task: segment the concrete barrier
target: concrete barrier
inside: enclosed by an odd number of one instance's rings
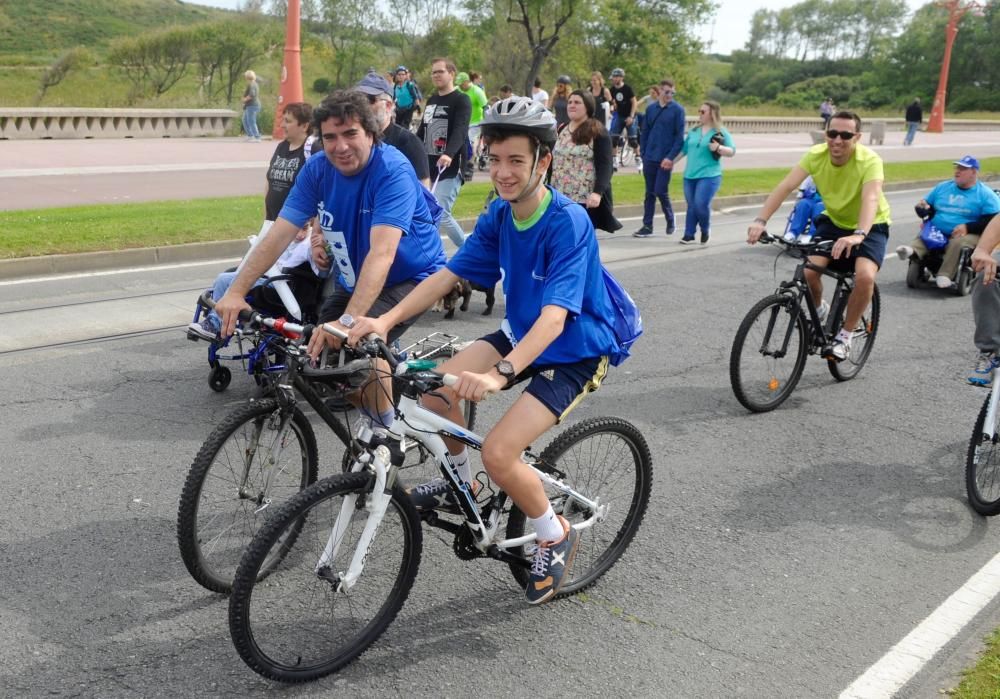
[[[224,109],[112,109],[69,108],[0,108],[0,139],[158,138],[177,137],[223,136],[233,119],[238,118],[235,111]]]
[[[798,117],[759,117],[737,116],[728,117],[723,115],[724,126],[732,133],[796,133],[817,131],[821,126],[820,118]],[[946,119],[944,127],[946,131],[1000,131],[1000,121],[952,119]],[[866,119],[862,114],[862,132],[868,132],[880,124],[885,131],[894,131],[905,132],[906,124],[904,118],[890,118]],[[689,115],[686,120],[688,129],[698,124],[698,117]]]

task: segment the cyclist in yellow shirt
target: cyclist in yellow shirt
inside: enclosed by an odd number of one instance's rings
[[[767,198],[748,230],[747,243],[755,245],[764,231],[768,221],[788,195],[797,189],[807,176],[811,176],[823,198],[825,210],[817,219],[813,241],[835,240],[830,256],[837,268],[854,270],[854,288],[849,298],[843,326],[831,345],[824,352],[824,358],[842,361],[849,358],[851,337],[872,298],[876,277],[885,256],[889,234],[890,210],[882,191],[884,177],[882,160],[875,152],[860,144],[861,120],[854,112],[840,111],[833,115],[825,132],[826,143],[812,147]],[[822,274],[807,268],[805,275],[814,300],[824,316],[827,305],[822,300]],[[832,260],[825,256],[815,255],[809,257],[810,262],[824,269]]]

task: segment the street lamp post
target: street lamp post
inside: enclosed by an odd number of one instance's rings
[[[285,136],[282,122],[285,105],[303,100],[303,93],[301,73],[300,48],[300,0],[288,0],[286,20],[286,39],[278,100],[272,133],[273,140],[281,140]]]
[[[968,2],[964,0],[942,0],[936,4],[948,10],[948,21],[945,31],[945,47],[937,89],[934,99],[927,129],[928,132],[939,133],[943,132],[944,116],[948,79],[952,49],[958,30],[958,23],[967,12],[971,11],[975,14],[981,14],[983,10],[983,5],[976,1]]]

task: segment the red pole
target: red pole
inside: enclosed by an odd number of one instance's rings
[[[949,13],[949,18],[945,33],[945,47],[937,90],[935,96],[927,128],[927,132],[939,133],[943,132],[943,123],[951,55],[954,41],[958,30],[957,24],[964,11],[960,11],[958,7],[959,0],[952,0],[945,5]]]
[[[276,140],[284,139],[284,131],[282,121],[285,105],[303,100],[300,53],[300,0],[288,0],[287,6],[286,29],[286,38],[277,109],[276,108],[272,137]]]

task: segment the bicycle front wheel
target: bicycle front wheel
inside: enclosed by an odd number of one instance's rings
[[[880,293],[877,285],[874,286],[871,302],[862,314],[861,320],[852,334],[848,358],[842,361],[828,360],[828,367],[832,376],[838,381],[846,381],[855,377],[860,371],[866,362],[871,352],[877,333],[880,315]]]
[[[246,547],[257,530],[283,502],[316,480],[318,457],[315,435],[307,418],[297,407],[290,410],[280,407],[274,399],[264,399],[241,406],[226,418],[208,437],[193,462],[183,488],[178,509],[177,534],[181,556],[192,577],[205,588],[220,593],[230,593],[234,573]],[[260,570],[265,576],[277,561],[271,561]]]
[[[581,591],[595,583],[624,553],[640,526],[650,497],[652,477],[652,461],[648,444],[639,430],[629,422],[617,417],[598,417],[584,420],[559,436],[542,452],[539,459],[565,474],[563,481],[579,493],[607,508],[606,517],[582,531],[574,561],[558,595],[562,597]],[[546,486],[554,511],[562,515],[572,524],[588,520],[593,514],[573,497]],[[514,505],[509,513],[506,538],[518,538],[526,532],[526,515]],[[510,568],[519,585],[527,586],[530,570],[513,563]]]
[[[966,486],[969,503],[976,512],[984,516],[992,516],[1000,514],[1000,445],[999,420],[995,418],[992,426],[993,438],[984,435],[986,419],[990,400],[988,396],[981,409],[977,418],[968,448],[966,464]]]
[[[795,388],[803,372],[808,348],[808,333],[804,314],[793,297],[776,293],[759,301],[748,313],[737,330],[730,356],[730,380],[735,396],[742,405],[752,412],[765,412],[775,409],[785,401]]]
[[[401,608],[413,583],[421,558],[422,538],[419,516],[408,498],[398,486],[393,489],[391,500],[365,557],[363,571],[355,584],[345,593],[337,588],[356,551],[369,514],[365,504],[375,484],[371,473],[337,474],[321,480],[289,500],[255,536],[236,572],[229,610],[230,631],[236,650],[249,667],[266,678],[290,683],[305,682],[333,673],[357,658],[384,632]],[[282,561],[272,576],[262,580],[260,571],[275,557]],[[301,529],[294,550],[285,550],[289,531]],[[339,533],[335,557],[322,563],[332,546],[335,531]]]

